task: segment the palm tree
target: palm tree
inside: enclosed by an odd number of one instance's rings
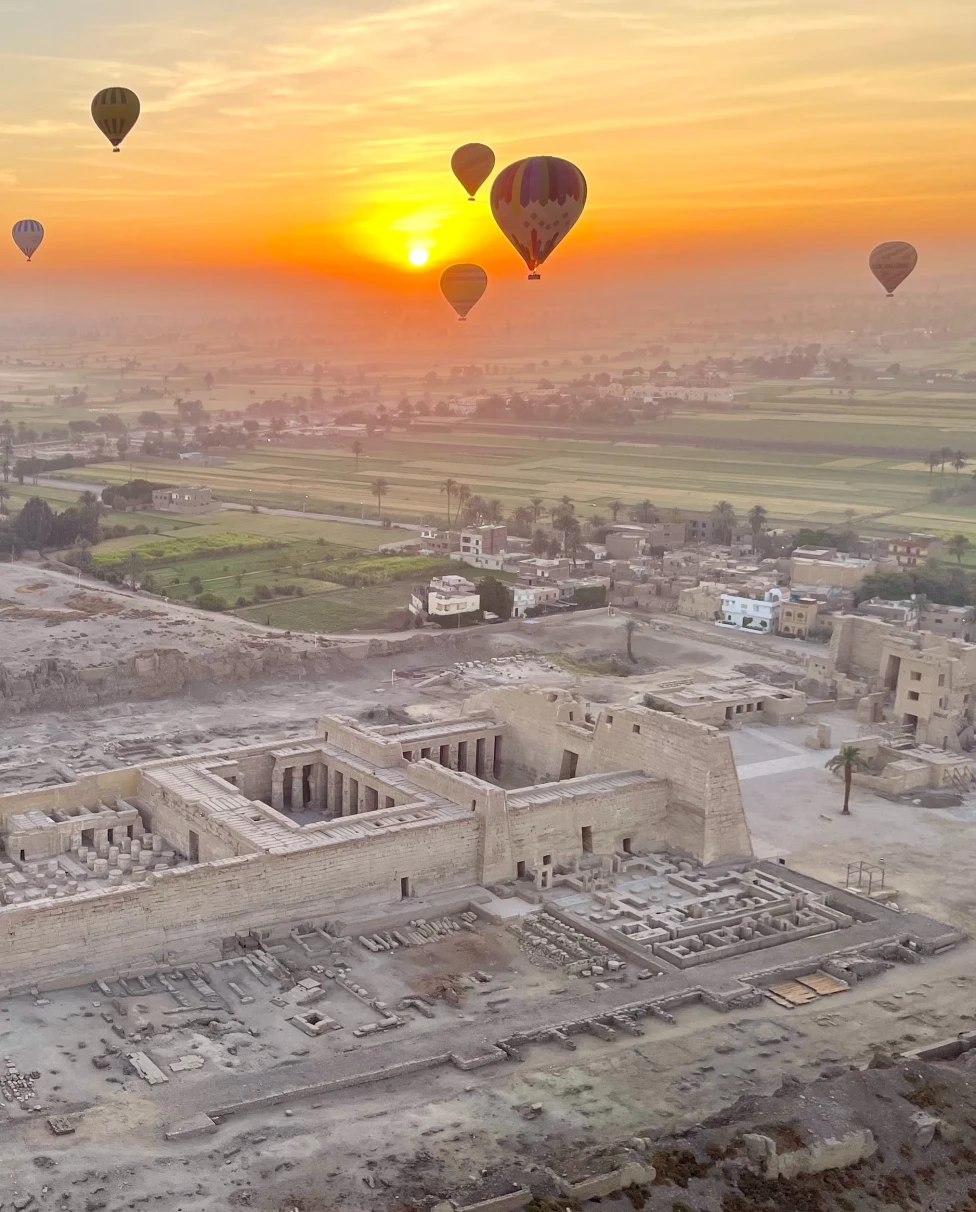
[[[939,450],[940,474],[944,476],[945,465],[953,458],[954,454],[951,448],[945,446]]]
[[[84,508],[94,510],[96,520],[100,520],[102,513],[102,503],[100,495],[88,490],[84,490],[79,497],[79,504]]]
[[[539,496],[535,496],[530,499],[532,514],[533,526],[537,523],[541,514],[545,512],[544,505],[544,498]]]
[[[371,493],[377,497],[378,505],[378,517],[382,512],[382,497],[387,494],[389,488],[389,484],[387,480],[383,478],[377,478],[372,481],[370,488]]]
[[[927,460],[931,476],[934,470],[934,467],[940,463],[940,453],[937,451],[930,451]]]
[[[457,504],[457,508],[455,516],[455,524],[457,524],[460,518],[462,509],[468,502],[472,500],[472,492],[468,485],[462,483],[457,485],[456,492]]]
[[[970,546],[970,541],[967,536],[960,534],[956,534],[949,539],[946,545],[947,552],[956,557],[958,563],[961,565],[962,558]]]
[[[354,457],[355,463],[355,470],[358,474],[358,466],[360,457],[364,454],[364,447],[362,441],[357,440],[352,443],[351,451]]]
[[[760,504],[756,504],[748,511],[748,518],[755,538],[762,532],[768,516],[765,507]]]
[[[618,499],[615,499],[609,502],[607,507],[610,511],[613,523],[616,523],[620,512],[625,508],[624,503]]]
[[[958,481],[958,476],[961,469],[966,465],[967,461],[966,455],[962,451],[958,450],[954,452],[951,462],[951,466],[955,469],[956,477],[956,481]]]
[[[737,523],[737,518],[734,507],[728,501],[722,500],[712,508],[712,518],[717,536],[720,543],[727,545],[731,543],[733,531]]]
[[[633,663],[638,663],[633,653],[633,637],[638,625],[634,619],[628,619],[625,624],[626,646],[628,659]]]
[[[844,745],[837,754],[826,761],[826,768],[837,774],[843,772],[845,791],[842,815],[851,815],[849,805],[853,772],[866,771],[867,765],[856,745]]]
[[[485,524],[500,524],[504,519],[504,514],[501,499],[494,498],[488,501],[484,517]]]
[[[451,525],[451,505],[453,496],[458,487],[458,483],[452,478],[449,478],[440,484],[440,491],[447,494],[447,528],[450,529]]]
[[[145,572],[145,561],[137,550],[131,550],[126,557],[124,564],[124,574],[131,588],[135,591]]]

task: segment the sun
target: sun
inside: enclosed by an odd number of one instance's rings
[[[411,265],[418,267],[424,266],[429,261],[429,252],[426,248],[420,247],[414,247],[408,251],[408,259]]]

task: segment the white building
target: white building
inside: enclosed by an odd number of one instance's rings
[[[555,585],[533,585],[513,584],[511,588],[513,595],[513,604],[512,617],[520,618],[525,617],[528,611],[542,606],[557,604],[560,599],[560,588]]]
[[[415,591],[411,596],[410,609],[412,613],[425,613],[431,618],[445,618],[477,612],[480,608],[480,597],[474,584],[463,576],[447,575],[433,578],[429,585]]]
[[[730,626],[746,630],[773,633],[778,630],[779,616],[785,591],[777,587],[766,591],[762,599],[741,596],[731,593],[724,593],[721,597],[721,618],[718,625]]]

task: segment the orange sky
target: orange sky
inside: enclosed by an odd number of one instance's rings
[[[774,261],[903,237],[945,249],[972,239],[976,225],[976,158],[971,147],[976,107],[976,6],[969,0],[348,0],[153,0],[104,0],[89,6],[74,0],[14,0],[2,6],[0,169],[8,222],[34,216],[48,228],[40,269],[156,270],[193,266],[321,272],[381,284],[430,273],[455,260],[479,259],[491,272],[518,277],[525,271],[492,223],[485,199],[471,207],[448,170],[453,147],[470,139],[491,143],[500,163],[541,151],[573,159],[587,175],[591,197],[581,223],[553,258],[582,272],[699,268],[710,258]],[[132,86],[142,97],[143,116],[118,157],[91,124],[87,107],[96,88],[113,82]],[[417,245],[430,249],[430,267],[412,271],[406,256]],[[0,266],[10,273],[18,256],[11,246]]]

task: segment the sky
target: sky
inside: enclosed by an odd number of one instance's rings
[[[485,195],[472,206],[449,171],[450,154],[463,141],[490,143],[500,166],[530,153],[560,155],[578,164],[589,181],[588,209],[547,267],[557,279],[582,285],[831,265],[860,276],[868,249],[881,239],[910,238],[924,251],[919,267],[952,273],[972,258],[976,223],[976,6],[969,0],[189,0],[0,0],[0,222],[37,217],[48,230],[38,273],[98,274],[106,282],[130,275],[286,275],[371,287],[408,298],[450,262],[476,260],[503,280],[525,278],[522,264],[492,223]],[[113,83],[132,87],[142,98],[142,117],[117,157],[90,121],[89,106],[95,90]],[[4,276],[18,269],[12,245],[0,259]],[[419,270],[407,258],[418,247],[430,260]]]

